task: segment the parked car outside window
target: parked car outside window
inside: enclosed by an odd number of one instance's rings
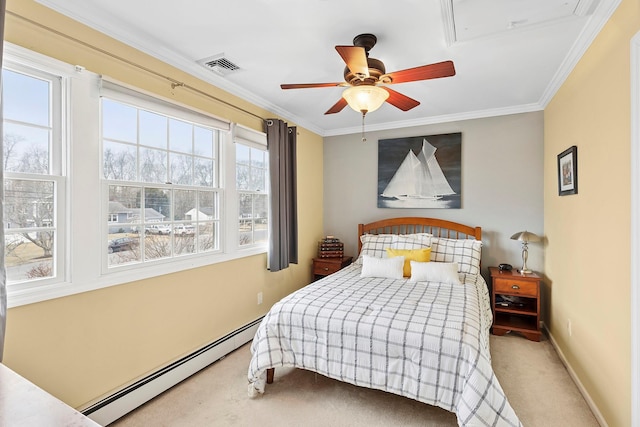
[[[149,226],[145,228],[146,232],[150,234],[167,235],[171,233],[171,225],[156,224]]]
[[[120,238],[114,239],[109,241],[108,248],[108,253],[118,252],[125,250],[130,250],[137,246],[138,242],[136,239],[131,238],[127,237],[122,237],[124,238]]]
[[[180,224],[176,226],[174,231],[176,235],[184,236],[182,235],[193,235],[195,232],[195,227],[192,225],[186,225]]]

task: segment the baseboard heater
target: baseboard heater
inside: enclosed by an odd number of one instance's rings
[[[203,347],[159,370],[141,379],[119,391],[99,401],[82,411],[82,413],[104,427],[111,423],[197,372],[222,358],[231,352],[252,340],[262,317]]]

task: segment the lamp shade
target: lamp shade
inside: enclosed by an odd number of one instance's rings
[[[377,110],[385,101],[389,97],[389,93],[381,87],[370,85],[362,85],[358,86],[353,86],[345,90],[342,95],[352,109],[363,114]]]
[[[526,242],[538,242],[541,240],[540,237],[533,233],[526,231],[522,231],[516,233],[511,236],[511,239]]]

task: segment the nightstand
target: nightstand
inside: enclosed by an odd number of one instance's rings
[[[534,341],[540,341],[541,334],[540,327],[540,276],[534,273],[526,274],[521,274],[515,270],[509,271],[501,271],[496,267],[489,267],[492,283],[491,304],[494,317],[492,331],[494,335],[503,335],[509,331],[515,331]]]
[[[347,256],[340,258],[313,258],[313,269],[314,281],[320,278],[336,272],[345,267],[351,264],[352,260],[352,256]]]

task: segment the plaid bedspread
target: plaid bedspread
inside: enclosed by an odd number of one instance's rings
[[[508,402],[492,369],[489,348],[489,330],[492,318],[486,284],[482,276],[464,275],[464,285],[458,285],[360,277],[360,266],[353,265],[300,289],[275,304],[260,324],[251,346],[252,356],[248,372],[250,395],[264,392],[267,368],[286,366],[310,370],[332,378],[359,386],[387,391],[455,412],[460,426],[520,426],[520,422]]]

